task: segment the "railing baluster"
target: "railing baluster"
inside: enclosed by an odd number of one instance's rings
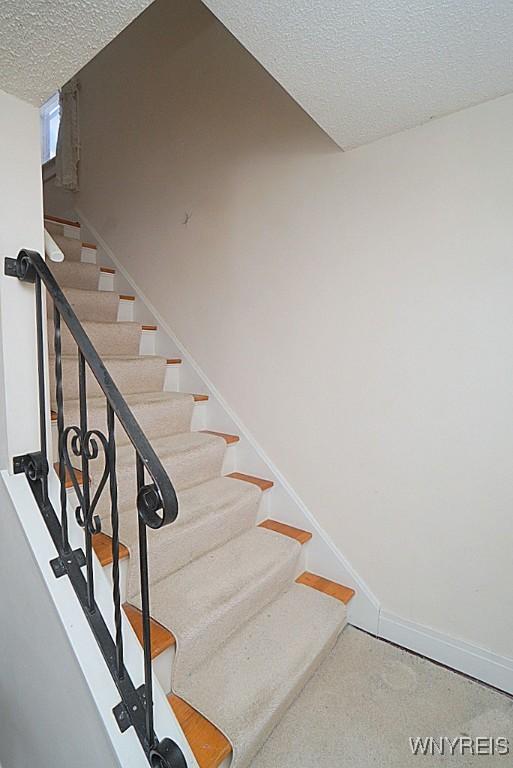
[[[67,502],[66,479],[66,467],[64,457],[63,435],[64,431],[63,393],[62,374],[62,355],[61,322],[60,313],[54,304],[54,341],[55,363],[56,395],[58,440],[60,495],[62,538],[63,549],[67,552],[70,548],[68,533],[68,519]]]
[[[36,301],[36,320],[38,371],[39,424],[40,430],[40,449],[42,460],[47,464],[46,403],[45,381],[44,370],[45,353],[44,346],[43,319],[43,310],[41,277],[36,273],[35,285]],[[42,478],[42,489],[44,502],[48,503],[48,477],[45,473]]]
[[[114,613],[116,636],[116,650],[118,673],[121,679],[124,674],[123,645],[120,588],[119,559],[119,520],[117,496],[116,455],[114,424],[114,411],[108,402],[107,404],[108,450],[107,458],[109,469],[111,508],[112,546],[112,555],[113,559],[112,570]]]
[[[90,611],[95,610],[94,591],[94,581],[92,547],[90,496],[89,457],[89,448],[87,438],[88,427],[87,422],[87,408],[86,369],[84,356],[79,349],[78,359],[79,398],[80,418],[81,448],[82,493],[83,503],[83,516],[85,523],[85,543],[86,569],[88,589],[88,602]]]
[[[147,740],[150,745],[154,739],[153,722],[152,664],[151,659],[151,638],[149,592],[147,537],[146,525],[140,515],[138,521],[139,551],[140,578],[143,631],[144,673],[145,708]],[[137,489],[138,493],[145,485],[144,466],[140,456],[136,454]]]

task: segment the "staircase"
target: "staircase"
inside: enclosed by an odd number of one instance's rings
[[[178,497],[179,515],[172,525],[148,532],[148,553],[151,590],[151,655],[155,672],[201,768],[232,764],[236,768],[247,766],[305,684],[332,649],[346,622],[346,605],[354,594],[353,590],[305,570],[305,551],[312,534],[271,518],[258,523],[262,497],[271,491],[273,482],[238,472],[223,473],[227,451],[236,450],[238,436],[209,430],[191,431],[194,409],[203,406],[208,396],[168,390],[167,370],[182,362],[148,353],[142,338],[158,329],[126,319],[126,307],[135,297],[114,293],[114,270],[97,266],[95,244],[81,242],[79,223],[48,216],[44,224],[65,255],[65,261],[48,265],[173,482]],[[119,556],[125,575],[121,590],[125,615],[142,642],[141,597],[138,577],[137,516],[135,512],[134,449],[119,424],[116,433],[120,537]],[[62,361],[65,424],[79,422],[79,389],[76,347],[69,331],[62,329]],[[93,536],[93,549],[104,568],[112,567],[111,523],[108,505],[100,500],[96,512],[101,518],[102,532]],[[105,400],[93,376],[87,378],[89,428],[107,431]],[[93,493],[102,479],[103,465],[99,459],[90,461],[89,471]],[[55,392],[53,344],[50,340],[50,392]],[[49,339],[53,340],[52,307],[48,306]],[[56,404],[52,401],[52,418],[55,423]]]

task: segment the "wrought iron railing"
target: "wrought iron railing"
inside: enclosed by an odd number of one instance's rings
[[[155,733],[151,652],[147,528],[157,529],[173,522],[178,514],[177,497],[168,475],[92,344],[51,272],[36,251],[22,250],[16,259],[5,258],[5,274],[35,285],[39,406],[40,451],[14,457],[14,471],[25,473],[58,554],[51,564],[55,575],[69,578],[122,699],[113,711],[122,732],[133,725],[150,765],[161,768],[186,768],[186,761],[178,745],[168,737],[159,741]],[[138,527],[139,567],[144,665],[144,684],[136,689],[124,663],[119,564],[119,520],[117,495],[115,422],[117,418],[135,449],[136,499]],[[48,474],[47,419],[49,412],[45,391],[45,344],[42,290],[43,285],[54,304],[55,395],[57,414],[60,496],[60,514],[56,513],[49,497]],[[93,558],[93,536],[101,530],[100,517],[94,513],[108,481],[110,497],[110,518],[112,533],[112,595],[115,632],[112,636],[95,598]],[[80,424],[65,426],[63,394],[62,347],[61,335],[63,321],[77,344],[78,385]],[[86,369],[91,371],[105,396],[107,432],[88,428],[87,386]],[[84,549],[73,550],[70,543],[66,481],[68,475],[71,479],[78,501],[76,520],[84,530]],[[104,469],[96,489],[92,494],[89,464],[98,457],[100,450],[104,452]],[[70,452],[81,460],[81,483],[72,464]]]

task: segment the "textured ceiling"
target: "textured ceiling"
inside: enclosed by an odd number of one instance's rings
[[[0,89],[36,104],[40,103],[62,85],[150,4],[152,0],[0,0]]]
[[[341,147],[350,148],[419,124],[433,118],[513,91],[513,0],[258,0],[203,0],[207,6]]]

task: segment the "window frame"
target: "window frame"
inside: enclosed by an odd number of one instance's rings
[[[61,117],[60,106],[60,95],[58,90],[48,98],[40,108],[41,146],[41,157],[42,165],[55,158],[58,132]]]

